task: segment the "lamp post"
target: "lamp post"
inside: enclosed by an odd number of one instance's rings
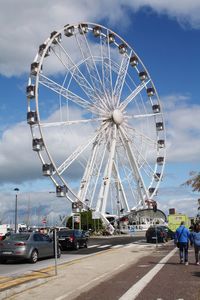
[[[18,202],[18,196],[19,188],[15,188],[14,191],[16,192],[15,199],[15,233],[17,233],[17,228],[18,230],[17,226],[18,227],[17,221],[17,217],[18,211],[17,212],[18,208],[18,204],[17,206]]]
[[[85,199],[85,202],[87,206],[87,216],[86,214],[87,222],[87,232],[89,228],[89,226],[88,222],[89,224],[88,220],[88,216],[89,206],[88,208],[89,199]]]

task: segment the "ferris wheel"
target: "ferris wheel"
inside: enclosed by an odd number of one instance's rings
[[[108,213],[117,215],[147,207],[146,202],[152,199],[156,194],[163,175],[165,160],[165,131],[162,108],[156,89],[148,72],[141,60],[132,47],[116,33],[101,25],[91,23],[69,24],[58,31],[53,31],[44,43],[40,45],[35,58],[31,65],[30,74],[27,89],[28,110],[27,121],[31,129],[33,150],[37,152],[42,163],[42,174],[51,178],[56,187],[56,193],[58,197],[65,197],[73,203],[80,204],[85,208],[94,209],[106,223]]]

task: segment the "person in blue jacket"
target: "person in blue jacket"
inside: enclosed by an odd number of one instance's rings
[[[185,227],[185,223],[183,220],[180,225],[177,229],[175,235],[175,242],[176,244],[179,243],[179,247],[180,263],[185,263],[185,265],[188,265],[188,254],[189,242],[191,238],[191,235],[189,229]]]
[[[194,249],[195,253],[196,264],[199,265],[200,263],[200,224],[196,224],[194,228],[194,230],[191,234],[191,245],[194,245]]]

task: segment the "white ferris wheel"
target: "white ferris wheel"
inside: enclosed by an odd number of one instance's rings
[[[156,195],[159,184],[162,178],[165,161],[165,132],[163,116],[161,105],[157,92],[149,73],[139,57],[135,52],[118,34],[103,26],[91,23],[82,23],[71,25],[66,25],[61,30],[52,32],[45,42],[39,46],[39,50],[31,66],[30,74],[27,89],[28,108],[27,121],[30,126],[33,139],[32,144],[33,150],[37,152],[42,163],[42,174],[50,177],[56,186],[56,193],[58,197],[65,197],[73,203],[81,203],[83,207],[94,209],[101,217],[103,221],[109,225],[106,217],[108,213],[118,215],[119,210],[123,214],[146,207],[146,202],[152,199]]]

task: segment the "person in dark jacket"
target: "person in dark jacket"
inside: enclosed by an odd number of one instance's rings
[[[185,265],[188,265],[188,252],[189,242],[191,238],[191,236],[190,232],[185,226],[185,224],[183,220],[180,225],[177,229],[175,235],[175,242],[176,244],[179,243],[179,247],[180,263],[185,263]]]
[[[196,224],[194,228],[194,230],[191,234],[191,245],[194,245],[194,249],[195,253],[196,264],[199,265],[200,263],[200,224]]]

